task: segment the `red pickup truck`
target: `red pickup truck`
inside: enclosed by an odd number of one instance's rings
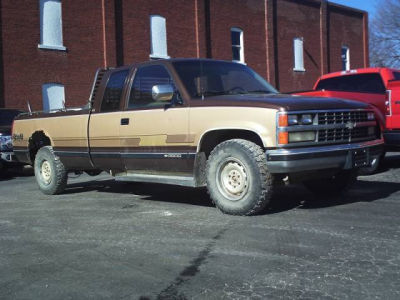
[[[400,70],[385,68],[364,68],[327,74],[320,77],[315,84],[312,91],[293,92],[293,94],[305,96],[326,97],[331,97],[356,100],[370,104],[374,109],[378,120],[380,121],[381,127],[385,141],[386,150],[395,151],[400,151]],[[378,159],[372,169],[375,169],[379,163]]]

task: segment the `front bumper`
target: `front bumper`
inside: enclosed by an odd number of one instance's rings
[[[380,156],[383,152],[383,140],[374,140],[365,142],[350,144],[333,145],[320,147],[313,147],[290,149],[275,149],[266,151],[267,161],[267,166],[270,173],[290,173],[317,170],[330,169],[349,169],[369,166],[373,158]]]
[[[0,158],[1,160],[6,162],[9,163],[16,162],[16,160],[15,156],[13,152],[1,152],[0,154]]]

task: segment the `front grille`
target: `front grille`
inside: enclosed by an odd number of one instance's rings
[[[368,127],[361,127],[352,129],[344,128],[340,128],[328,129],[318,130],[318,142],[346,142],[357,141],[365,139],[369,139],[374,138],[375,134],[371,136],[368,131]]]
[[[318,125],[339,124],[344,124],[348,122],[368,122],[368,112],[366,111],[340,111],[336,112],[324,112],[318,113]]]

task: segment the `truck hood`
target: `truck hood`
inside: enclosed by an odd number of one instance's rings
[[[344,109],[364,109],[369,107],[367,104],[355,101],[336,98],[309,97],[281,94],[242,94],[238,95],[226,95],[207,97],[203,100],[191,100],[191,107],[216,106],[228,106],[251,107],[255,107],[270,108],[285,111],[319,110]]]

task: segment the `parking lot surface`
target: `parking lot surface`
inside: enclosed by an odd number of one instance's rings
[[[346,197],[317,199],[301,186],[288,186],[277,191],[271,207],[262,215],[251,217],[226,216],[213,207],[205,190],[153,184],[119,183],[107,175],[92,177],[84,175],[70,179],[66,193],[56,196],[43,195],[38,189],[34,177],[27,171],[23,174],[10,172],[0,180],[0,299],[257,299],[400,299],[400,155],[389,155],[380,173],[372,176],[362,176]]]

